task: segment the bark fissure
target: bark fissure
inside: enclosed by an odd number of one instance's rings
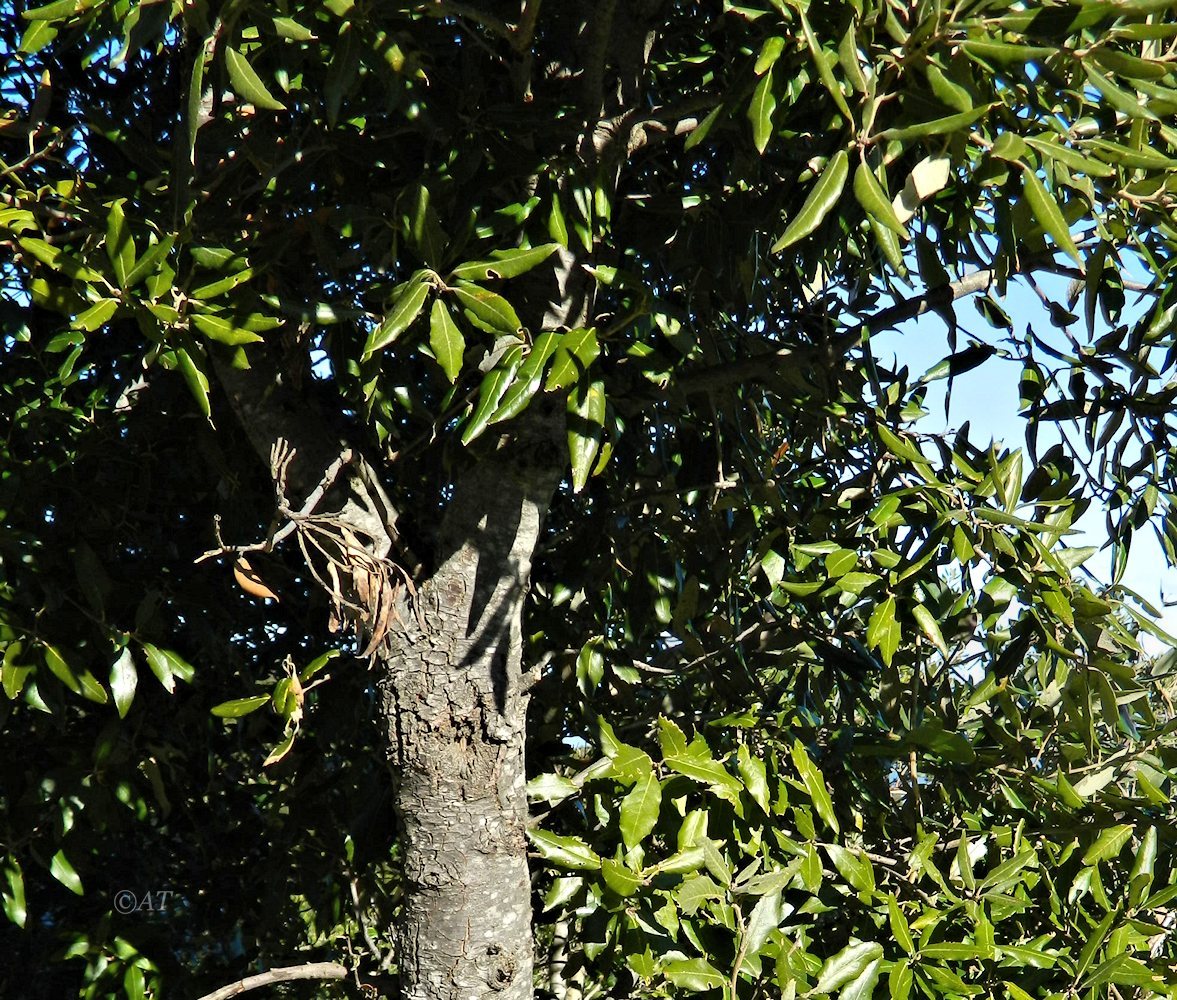
[[[440,530],[444,560],[419,592],[424,628],[414,619],[398,633],[382,665],[381,688],[391,747],[406,885],[404,917],[398,935],[398,955],[406,998],[531,997],[532,953],[529,874],[527,864],[524,747],[527,696],[522,689],[522,615],[531,560],[550,498],[563,466],[561,403],[544,399],[513,423],[509,437],[474,463],[457,481]]]

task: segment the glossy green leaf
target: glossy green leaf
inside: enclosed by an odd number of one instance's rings
[[[881,958],[875,958],[852,980],[842,988],[839,994],[839,1000],[870,1000],[874,995],[880,973]]]
[[[130,647],[125,647],[112,665],[109,683],[111,693],[120,718],[125,718],[132,702],[137,688],[138,677]]]
[[[554,355],[545,385],[545,389],[550,391],[575,385],[580,382],[600,353],[600,349],[595,328],[578,328],[563,333]]]
[[[894,895],[890,893],[887,898],[888,904],[889,924],[892,935],[896,941],[908,955],[914,955],[915,947],[909,924]]]
[[[885,664],[890,665],[900,643],[900,627],[896,617],[896,604],[894,596],[889,595],[875,607],[871,615],[867,631],[867,646],[879,650]]]
[[[175,680],[172,668],[171,662],[165,654],[151,643],[143,642],[142,647],[150,669],[168,693],[173,693],[175,688]]]
[[[587,483],[593,468],[593,463],[600,446],[606,408],[606,400],[603,380],[596,380],[590,383],[582,384],[569,395],[568,403],[567,432],[572,473],[573,491],[579,493]]]
[[[175,354],[181,371],[191,393],[201,411],[206,418],[211,416],[211,405],[209,397],[209,381],[204,369],[206,362],[204,358],[198,355],[194,355],[187,350],[182,348],[176,350]]]
[[[908,236],[906,228],[893,207],[892,200],[888,198],[876,176],[864,161],[856,169],[853,182],[853,191],[859,203],[869,216],[888,229],[907,240]]]
[[[913,608],[912,614],[922,631],[942,655],[948,655],[948,650],[940,627],[934,616],[922,603]]]
[[[777,253],[814,232],[840,199],[849,172],[849,160],[846,150],[840,150],[833,155],[796,216],[792,219],[785,232],[772,246],[771,253]]]
[[[83,884],[79,876],[69,861],[63,850],[59,849],[51,858],[49,870],[51,875],[59,882],[73,893],[79,896],[84,894]]]
[[[190,318],[194,326],[202,333],[210,339],[226,345],[236,346],[263,341],[262,337],[256,333],[237,327],[223,317],[198,313],[193,313]]]
[[[439,298],[434,301],[431,311],[430,326],[430,347],[434,355],[450,382],[455,382],[461,370],[465,347],[465,340],[460,330],[454,322],[444,302]]]
[[[504,396],[499,406],[491,417],[490,423],[511,419],[521,412],[538,391],[542,383],[545,369],[548,361],[559,344],[560,335],[553,332],[545,332],[536,337],[518,371],[515,380]]]
[[[766,767],[763,761],[752,755],[745,744],[740,745],[737,755],[737,771],[747,790],[752,799],[758,804],[765,814],[770,814],[770,801]]]
[[[1036,219],[1058,246],[1079,263],[1083,263],[1080,253],[1069,231],[1069,227],[1057,202],[1035,174],[1031,168],[1024,168],[1022,177],[1023,192]]]
[[[846,946],[826,961],[812,990],[813,994],[832,994],[848,983],[852,982],[873,964],[882,957],[883,949],[877,942],[857,941]]]
[[[488,332],[499,334],[518,334],[522,328],[519,318],[510,303],[500,295],[485,288],[465,282],[460,281],[450,287],[449,291],[460,304],[466,316],[475,326]]]
[[[136,254],[132,235],[124,213],[124,199],[118,199],[112,204],[107,217],[105,248],[114,272],[116,280],[121,287],[127,287],[127,279],[134,267]]]
[[[694,992],[718,989],[726,983],[726,977],[704,958],[693,958],[691,959],[676,959],[666,962],[662,968],[666,977],[674,986]]]
[[[370,334],[363,350],[364,360],[391,344],[410,327],[420,313],[432,287],[428,272],[420,272],[414,278],[399,288],[389,312],[382,323]]]
[[[1133,826],[1126,824],[1118,824],[1102,830],[1084,854],[1082,861],[1084,865],[1093,865],[1118,855],[1133,834]]]
[[[465,428],[461,437],[462,444],[467,445],[477,438],[486,428],[515,377],[523,358],[524,346],[519,344],[508,348],[500,358],[497,365],[489,371],[483,379],[479,391],[479,401]]]
[[[610,859],[602,859],[601,865],[602,877],[607,886],[620,896],[627,897],[634,895],[641,886],[641,877],[621,863]]]
[[[773,90],[773,75],[770,68],[760,80],[755,89],[747,114],[752,126],[753,142],[758,152],[763,153],[772,135],[772,116],[776,106],[776,100]]]
[[[261,695],[227,701],[219,704],[210,709],[213,715],[224,718],[237,718],[252,713],[268,703],[272,699],[267,695]]]
[[[742,790],[742,784],[731,776],[721,762],[711,759],[704,759],[688,755],[667,756],[664,763],[672,770],[693,780],[709,786],[712,792],[719,797],[733,803],[737,801]]]
[[[598,870],[601,866],[601,859],[581,838],[573,836],[562,836],[546,830],[536,829],[528,829],[527,834],[529,840],[544,859],[558,866],[578,870]]]
[[[662,792],[660,782],[652,772],[637,782],[621,802],[619,826],[626,848],[630,849],[641,843],[650,835],[658,821],[662,798]]]
[[[839,826],[833,808],[833,803],[822,774],[810,758],[804,747],[799,741],[795,741],[791,751],[792,760],[800,776],[802,782],[813,803],[815,810],[829,828],[835,833],[839,833]]]
[[[545,261],[558,249],[558,243],[548,243],[533,248],[497,251],[493,252],[488,260],[467,262],[455,267],[451,274],[452,278],[472,282],[480,282],[497,279],[508,279],[526,273]]]
[[[226,66],[232,88],[241,98],[262,110],[281,111],[286,110],[286,106],[272,95],[244,55],[229,45],[224,51]]]

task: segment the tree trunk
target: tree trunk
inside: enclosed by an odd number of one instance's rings
[[[496,446],[488,449],[458,478],[441,526],[439,568],[418,591],[415,608],[407,608],[381,661],[382,708],[394,774],[404,882],[403,913],[397,929],[397,958],[405,1000],[472,1000],[485,997],[519,1000],[532,997],[533,943],[525,829],[527,818],[524,754],[527,697],[522,686],[522,615],[531,560],[545,513],[564,464],[563,401],[537,398]]]

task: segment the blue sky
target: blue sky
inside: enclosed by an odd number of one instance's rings
[[[1025,423],[1018,414],[1020,363],[994,357],[978,368],[955,379],[947,420],[944,407],[946,380],[930,385],[926,405],[930,413],[918,423],[918,430],[928,434],[971,421],[971,438],[982,447],[990,438],[1011,448],[1025,448]],[[1161,615],[1159,623],[1166,631],[1177,634],[1177,607],[1163,607],[1163,599],[1177,599],[1177,573],[1168,563],[1152,529],[1146,526],[1135,534],[1122,584],[1153,604]],[[877,358],[909,365],[914,379],[949,353],[947,325],[935,314],[928,314],[871,339]],[[1007,296],[1001,303],[1014,321],[1015,331],[1024,332],[1028,323],[1041,338],[1052,339],[1058,332],[1051,326],[1045,305],[1024,281],[1011,282]],[[967,345],[966,329],[993,344],[1002,334],[986,326],[967,299],[957,302],[957,316],[962,320],[957,343],[958,350]],[[1070,545],[1102,545],[1107,542],[1103,508],[1095,505],[1077,525],[1086,535],[1069,537]],[[1085,566],[1102,584],[1112,581],[1111,548],[1098,552]],[[1048,277],[1038,284],[1052,299],[1064,300],[1068,279]],[[1123,321],[1132,323],[1144,310],[1130,291]],[[1039,454],[1057,440],[1046,426],[1039,433]],[[1145,648],[1158,651],[1162,646],[1148,635]],[[1081,322],[1074,327],[1081,340],[1086,338]],[[1096,337],[1107,331],[1097,325]],[[1031,470],[1027,457],[1025,473]]]

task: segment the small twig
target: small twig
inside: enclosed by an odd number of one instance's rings
[[[276,983],[298,980],[345,980],[347,976],[347,969],[339,963],[321,962],[301,966],[278,968],[243,979],[202,996],[198,1000],[228,1000],[245,992]]]
[[[734,912],[737,925],[741,928],[740,943],[735,959],[730,980],[730,993],[733,998],[737,995],[736,991],[739,973],[745,957],[748,945],[748,927],[744,922],[741,909],[739,904],[733,904],[732,908]]]

